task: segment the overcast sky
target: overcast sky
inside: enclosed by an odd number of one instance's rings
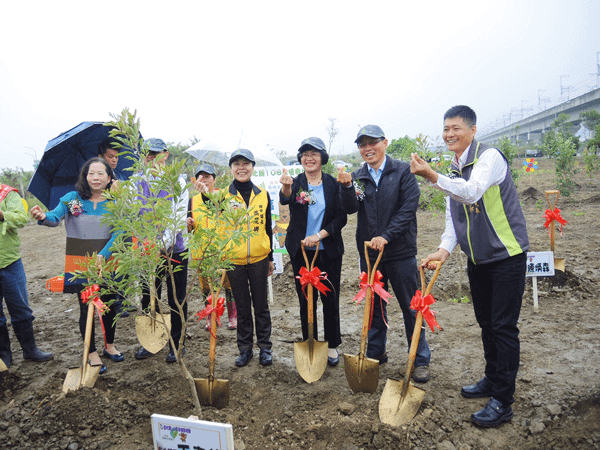
[[[389,139],[424,134],[434,141],[441,134],[443,113],[454,104],[469,104],[477,113],[480,133],[521,112],[538,113],[539,98],[550,98],[549,107],[560,101],[562,79],[564,101],[596,87],[600,42],[600,0],[406,1],[217,1],[173,2],[137,1],[69,2],[55,1],[2,2],[0,36],[0,167],[32,169],[34,153],[40,158],[48,140],[84,121],[105,121],[125,107],[138,111],[144,137],[157,137],[176,143],[223,133],[244,134],[294,156],[303,138],[315,135],[327,142],[327,118],[337,117],[340,133],[332,146],[332,153],[350,152],[359,126],[373,123],[381,125]]]

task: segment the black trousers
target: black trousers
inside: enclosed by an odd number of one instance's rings
[[[187,302],[184,303],[187,292],[187,284],[188,262],[187,258],[183,258],[182,253],[173,253],[172,257],[172,263],[174,267],[181,267],[181,269],[176,271],[173,275],[175,287],[172,286],[171,278],[167,272],[167,263],[166,259],[158,266],[155,281],[155,287],[157,294],[157,299],[161,299],[162,285],[163,279],[166,279],[168,302],[171,312],[171,336],[177,348],[181,337],[182,329],[182,320],[175,299],[182,307],[184,314],[184,320],[187,320],[188,308]],[[148,287],[144,285],[141,303],[143,310],[148,309],[150,304],[150,295]],[[157,310],[159,310],[159,305],[157,304]]]
[[[322,305],[325,341],[328,341],[328,348],[337,348],[341,343],[339,304],[340,280],[342,264],[342,256],[331,260],[327,255],[324,250],[320,250],[315,261],[315,267],[317,267],[323,272],[327,272],[327,281],[322,282],[330,291],[322,293],[313,287],[313,325],[314,339],[318,340],[317,311],[317,301],[320,295]],[[307,304],[308,286],[303,290],[299,280],[295,279],[297,293],[299,298],[301,323],[303,339],[308,340],[308,311]],[[298,251],[295,258],[290,258],[295,276],[299,276],[300,269],[306,266],[302,252]],[[306,250],[308,261],[312,262],[315,252],[314,250]]]
[[[271,318],[268,303],[268,291],[267,287],[269,267],[269,259],[267,258],[255,263],[244,265],[235,265],[233,269],[227,272],[238,314],[237,337],[238,348],[240,352],[253,349],[254,325],[256,326],[257,345],[262,350],[270,350],[272,346],[271,337]],[[254,324],[252,316],[252,309],[254,309]]]
[[[475,315],[480,327],[486,364],[485,375],[493,384],[492,396],[507,406],[514,402],[514,397],[516,378],[519,366],[520,354],[519,330],[517,326],[521,308],[526,276],[526,254],[523,253],[503,260],[486,264],[474,264],[469,260],[467,269],[473,301]]]

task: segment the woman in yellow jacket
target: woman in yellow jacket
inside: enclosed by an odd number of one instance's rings
[[[234,364],[239,367],[246,366],[253,356],[253,347],[254,325],[256,329],[257,344],[260,350],[259,361],[261,365],[272,365],[271,320],[267,296],[267,280],[274,270],[272,251],[272,232],[270,198],[268,192],[257,187],[251,181],[255,163],[253,153],[246,149],[237,149],[230,155],[229,164],[234,180],[229,187],[229,200],[233,207],[243,208],[247,210],[246,220],[242,222],[243,229],[252,231],[250,237],[238,245],[232,244],[232,258],[233,268],[227,272],[237,309],[238,315],[237,342],[240,353]],[[252,307],[254,311],[254,323],[252,316]]]

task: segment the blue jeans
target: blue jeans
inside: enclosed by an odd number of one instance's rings
[[[7,321],[3,309],[3,299],[5,300],[11,319],[12,324],[26,323],[33,318],[32,311],[28,303],[28,294],[26,284],[26,277],[21,258],[4,268],[0,269],[0,327],[5,325]]]
[[[403,313],[408,348],[407,354],[410,350],[410,345],[416,319],[416,311],[410,309],[411,300],[419,286],[419,275],[415,256],[400,260],[381,262],[377,269],[383,276],[384,289],[389,292],[388,287],[388,281],[392,284],[393,294],[397,299]],[[380,299],[379,295],[375,294],[374,298],[372,322],[371,328],[368,333],[367,357],[377,359],[386,352],[387,328],[383,320],[382,309],[387,323],[387,307],[385,302]],[[423,327],[420,337],[415,360],[416,367],[430,364],[431,353],[425,337],[425,330]],[[361,271],[367,272],[366,261],[361,256]],[[373,266],[374,260],[370,265]]]

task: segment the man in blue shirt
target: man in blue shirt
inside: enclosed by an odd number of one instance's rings
[[[361,261],[361,270],[367,272],[366,257],[374,264],[380,250],[384,252],[378,269],[383,275],[384,290],[388,290],[388,279],[391,284],[403,313],[408,347],[408,352],[415,323],[416,312],[410,309],[410,302],[418,288],[419,278],[416,259],[417,249],[416,241],[417,233],[416,211],[418,206],[420,192],[415,176],[411,173],[409,164],[386,156],[388,142],[382,129],[376,125],[368,125],[361,128],[355,141],[366,164],[351,174],[344,172],[343,168],[338,169],[338,179],[343,210],[348,214],[358,212],[356,239]],[[371,328],[368,335],[367,357],[379,360],[380,364],[388,361],[386,347],[388,322],[385,302],[375,293]],[[418,345],[413,380],[419,382],[429,381],[430,352],[423,329]],[[364,241],[371,241],[369,255],[364,254]]]

